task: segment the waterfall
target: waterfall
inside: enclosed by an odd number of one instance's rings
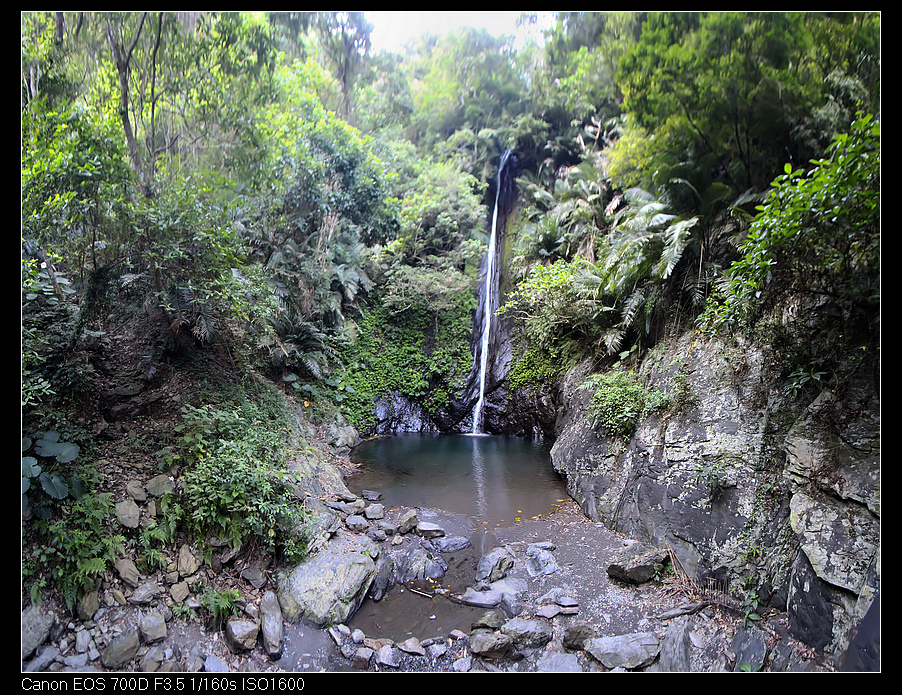
[[[502,177],[505,166],[512,153],[509,149],[502,155],[496,175],[496,191],[487,259],[484,292],[484,313],[481,342],[480,369],[480,387],[479,396],[473,413],[472,434],[482,434],[482,413],[485,396],[486,380],[489,362],[488,357],[490,339],[494,313],[494,304],[497,298],[498,290],[495,274],[495,267],[500,194],[502,189]]]

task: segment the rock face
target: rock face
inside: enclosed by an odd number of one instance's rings
[[[279,602],[286,620],[293,622],[303,619],[319,626],[346,621],[359,607],[365,597],[376,574],[375,558],[379,556],[379,546],[366,536],[340,531],[326,547],[299,565],[280,581],[279,592]]]
[[[683,401],[684,409],[645,417],[627,442],[611,439],[589,422],[586,413],[592,392],[579,388],[590,372],[587,364],[571,370],[562,386],[564,408],[551,454],[554,467],[566,479],[568,490],[588,517],[653,547],[671,552],[681,571],[704,586],[741,596],[748,576],[758,576],[757,595],[762,602],[789,613],[791,635],[816,648],[841,653],[879,591],[880,521],[880,460],[879,399],[872,382],[849,374],[842,396],[828,392],[795,395],[770,374],[775,371],[751,345],[739,355],[717,341],[688,335],[668,346],[655,347],[638,370],[647,388],[674,393],[677,382],[694,397]]]

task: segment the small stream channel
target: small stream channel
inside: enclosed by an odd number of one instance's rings
[[[395,586],[378,602],[367,599],[348,623],[351,628],[360,628],[366,635],[402,641],[412,636],[422,639],[435,636],[446,636],[455,628],[468,632],[472,621],[486,611],[452,602],[446,595],[461,593],[473,583],[476,564],[481,556],[495,545],[494,532],[499,528],[548,515],[568,497],[564,482],[552,467],[548,445],[520,438],[479,435],[435,435],[404,434],[373,439],[360,445],[351,455],[359,470],[345,480],[349,489],[358,495],[367,490],[380,491],[385,509],[418,508],[445,527],[447,535],[462,535],[469,538],[470,546],[459,551],[441,555],[449,567],[446,575],[431,586]],[[435,593],[432,599],[422,595]],[[445,594],[435,592],[440,587]]]

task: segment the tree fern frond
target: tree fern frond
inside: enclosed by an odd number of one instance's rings
[[[626,332],[618,328],[613,328],[604,332],[601,338],[601,342],[605,347],[607,354],[612,355],[618,352],[619,350]]]
[[[696,217],[679,221],[669,226],[664,235],[665,242],[662,254],[655,267],[655,272],[658,277],[666,279],[670,276],[686,248],[691,240],[691,230],[697,223],[699,218]]]
[[[626,327],[631,326],[635,320],[636,316],[645,303],[647,296],[644,287],[637,287],[628,298],[625,303],[622,312],[622,325]]]

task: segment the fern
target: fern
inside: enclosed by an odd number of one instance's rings
[[[691,240],[691,232],[699,220],[698,216],[684,220],[680,220],[670,225],[663,235],[665,242],[663,252],[655,268],[656,275],[663,279],[669,278]]]

